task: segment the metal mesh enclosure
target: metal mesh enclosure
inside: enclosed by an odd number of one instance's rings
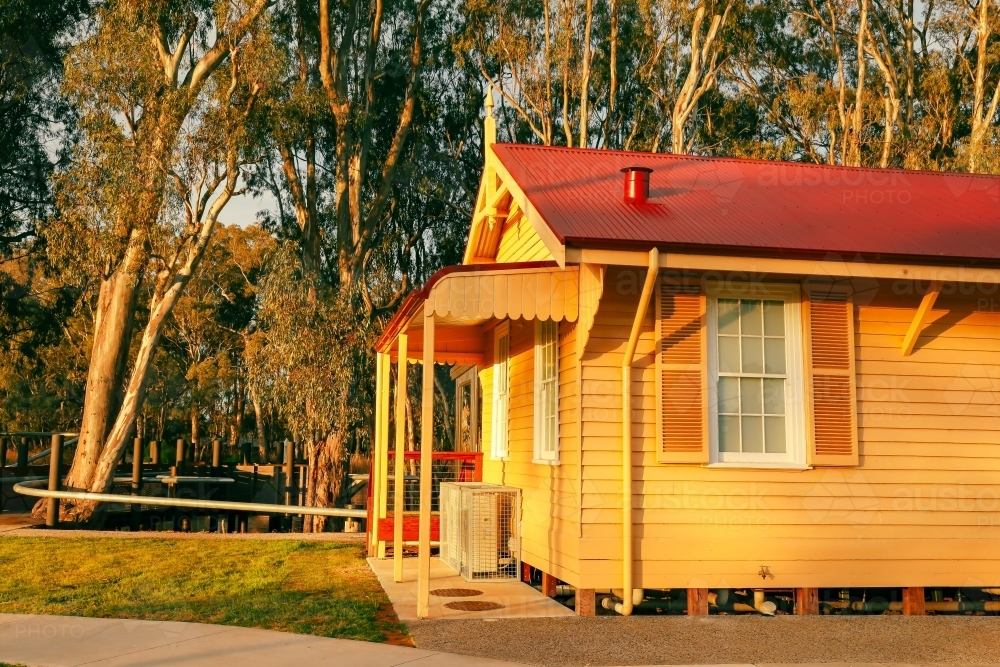
[[[440,552],[442,561],[457,571],[468,581],[518,579],[520,566],[520,520],[520,489],[476,482],[472,483],[442,483],[440,493],[441,519]]]

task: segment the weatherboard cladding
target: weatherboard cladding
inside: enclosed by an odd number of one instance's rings
[[[575,245],[658,244],[695,248],[737,249],[809,254],[834,253],[850,260],[854,254],[1000,261],[1000,209],[997,176],[838,167],[812,164],[506,144],[493,144],[495,154],[554,233],[565,242]],[[637,205],[623,202],[623,168],[629,166],[651,167],[649,203]]]

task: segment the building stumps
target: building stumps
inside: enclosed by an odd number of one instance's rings
[[[819,614],[819,588],[797,588],[795,591],[795,615],[815,615]]]
[[[903,614],[909,616],[914,616],[925,615],[925,594],[924,587],[910,587],[902,589],[903,601]]]
[[[578,616],[596,616],[596,596],[595,589],[576,589],[576,596],[575,609]]]
[[[690,616],[707,616],[709,612],[708,589],[704,588],[687,588],[687,614]]]

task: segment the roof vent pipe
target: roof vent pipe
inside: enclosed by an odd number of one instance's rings
[[[624,191],[623,198],[626,203],[645,203],[648,198],[649,192],[649,175],[654,171],[650,168],[638,166],[631,166],[620,170],[625,174],[624,181]]]

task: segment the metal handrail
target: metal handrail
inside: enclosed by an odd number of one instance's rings
[[[195,509],[212,509],[253,512],[264,514],[279,514],[367,518],[367,510],[359,510],[340,508],[327,508],[240,502],[157,497],[72,491],[52,491],[41,487],[48,485],[47,480],[21,482],[14,485],[13,491],[23,495],[44,498],[53,498],[129,504],[152,505],[159,507],[181,507]]]
[[[49,455],[51,452],[51,446],[50,448],[32,456],[27,459],[27,463],[29,464],[44,457]],[[63,447],[69,447],[77,444],[79,440],[79,436],[66,441],[63,445]]]

